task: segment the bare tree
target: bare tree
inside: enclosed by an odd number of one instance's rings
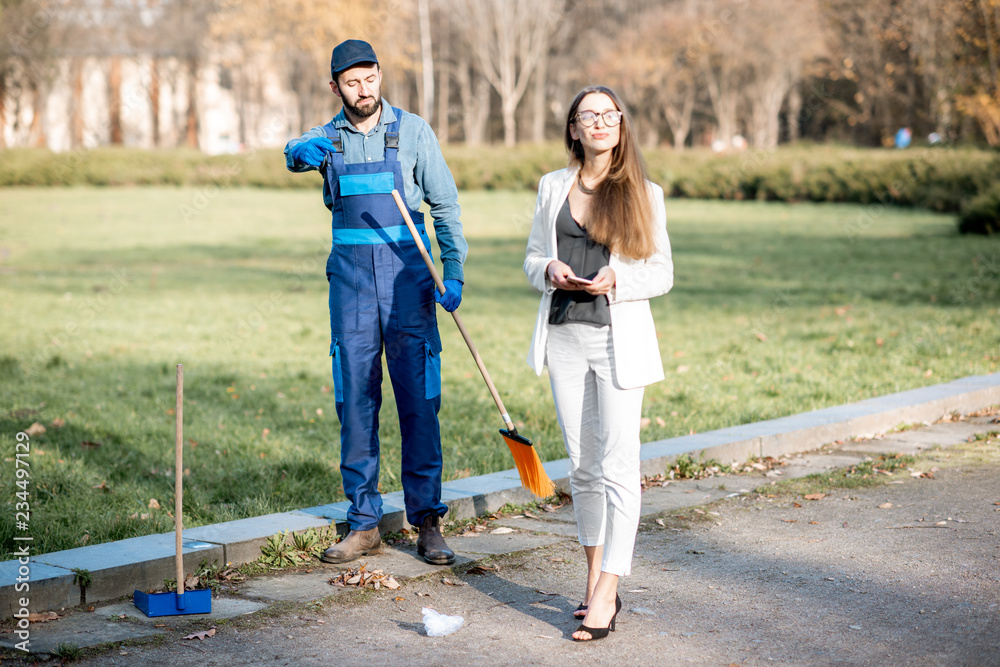
[[[421,78],[420,115],[429,123],[433,121],[434,81],[434,63],[432,51],[429,0],[418,0],[418,10],[420,41],[421,71]]]
[[[964,0],[967,12],[963,17],[960,34],[965,53],[962,64],[967,72],[964,91],[956,99],[959,110],[976,120],[990,146],[1000,146],[1000,0]]]
[[[486,128],[490,113],[491,89],[490,83],[478,70],[475,64],[466,56],[462,56],[456,66],[456,73],[463,112],[463,133],[465,143],[475,146],[484,143]]]
[[[740,28],[743,32],[741,43],[748,74],[745,93],[750,107],[750,139],[753,147],[768,149],[776,147],[779,139],[779,116],[786,97],[793,86],[801,80],[808,65],[824,52],[824,38],[818,16],[818,7],[815,0],[771,0],[748,13]]]
[[[693,46],[691,38],[697,25],[694,15],[678,3],[644,12],[634,26],[624,29],[618,39],[605,43],[605,47],[599,50],[588,71],[598,80],[607,80],[614,86],[620,87],[623,95],[632,107],[645,137],[645,143],[651,147],[659,143],[660,129],[665,122],[671,133],[674,147],[682,150],[690,131],[697,94],[696,79],[696,66],[687,60],[688,49]]]
[[[32,110],[31,122],[27,132],[31,145],[44,146],[46,142],[46,130],[44,122],[48,83],[54,72],[54,44],[57,40],[55,16],[55,3],[50,0],[6,0],[0,4],[0,147],[4,147],[7,118],[6,100],[9,96],[18,101],[26,95],[30,95]],[[16,130],[18,114],[14,114]]]
[[[715,139],[729,145],[733,137],[738,133],[737,114],[746,73],[743,52],[743,43],[746,33],[741,27],[751,10],[747,3],[732,3],[725,0],[705,0],[704,2],[690,3],[689,7],[695,18],[695,28],[685,56],[687,62],[696,63],[710,101],[716,123]]]
[[[468,43],[477,57],[481,71],[500,97],[505,145],[511,146],[516,143],[516,110],[525,92],[537,64],[549,47],[550,36],[564,13],[565,0],[464,0],[463,27]]]
[[[440,144],[447,144],[449,140],[450,85],[453,66],[451,59],[451,47],[452,37],[447,12],[440,12],[437,19],[440,30],[441,37],[438,41],[439,47],[439,56],[436,60],[438,80],[438,84],[436,88],[438,101],[437,120],[437,136]]]

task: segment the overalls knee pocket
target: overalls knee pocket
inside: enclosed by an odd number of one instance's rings
[[[332,364],[332,372],[334,385],[335,403],[343,403],[343,367],[342,354],[338,339],[335,338],[331,340],[330,353]]]
[[[442,350],[442,344],[439,335],[425,339],[424,343],[425,359],[425,399],[433,399],[441,394],[441,363],[440,354]]]

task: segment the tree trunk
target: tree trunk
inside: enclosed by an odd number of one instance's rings
[[[916,74],[911,68],[906,75],[906,98],[907,102],[904,108],[904,115],[903,126],[912,128],[914,125],[914,111],[917,101],[917,95]]]
[[[670,104],[665,105],[665,116],[673,137],[673,146],[675,150],[683,150],[692,124],[693,111],[695,105],[697,92],[692,81],[688,82],[680,110]]]
[[[410,82],[406,73],[400,74],[397,69],[395,72],[384,75],[383,82],[386,82],[386,89],[390,92],[388,99],[397,107],[406,110],[412,110],[413,108],[410,103]]]
[[[508,147],[512,147],[516,145],[516,118],[517,100],[510,96],[503,99],[501,103],[501,110],[504,132],[504,145]]]
[[[155,148],[160,146],[160,124],[159,120],[160,108],[160,84],[158,64],[157,58],[152,56],[150,66],[150,87],[149,91],[151,114],[151,123],[152,145]]]
[[[708,83],[707,87],[718,130],[714,139],[723,141],[727,148],[731,145],[731,141],[736,132],[736,114],[737,100],[728,80],[729,75],[725,70],[716,74],[710,66],[703,69]]]
[[[463,130],[465,143],[472,146],[481,145],[484,141],[485,130],[490,110],[490,85],[483,77],[477,77],[474,85],[472,74],[473,70],[468,60],[464,59],[458,63],[457,74],[461,102],[463,109]]]
[[[950,95],[948,90],[943,86],[936,91],[936,114],[935,112],[936,125],[935,129],[942,138],[946,140],[952,140],[953,112],[953,100]]]
[[[74,58],[71,63],[70,72],[72,90],[71,95],[70,120],[70,143],[72,148],[77,148],[83,145],[84,137],[84,114],[83,91],[83,72],[84,68],[82,58]]]
[[[447,144],[449,140],[449,117],[450,95],[450,40],[446,38],[439,41],[440,49],[438,61],[438,84],[436,90],[438,98],[438,108],[437,113],[438,125],[437,136],[440,144]],[[447,26],[442,26],[442,34],[447,35]]]
[[[789,92],[787,106],[787,115],[788,141],[793,144],[800,139],[800,131],[799,122],[802,106],[802,98],[800,86],[797,82]]]
[[[485,78],[480,77],[477,81],[474,93],[474,106],[475,110],[474,123],[474,132],[478,138],[478,143],[483,143],[487,140],[486,133],[488,123],[491,110],[491,86]]]
[[[433,61],[428,0],[418,0],[419,27],[420,39],[422,74],[421,79],[420,114],[428,124],[432,123],[433,119],[434,86]]]
[[[116,56],[111,58],[108,82],[109,126],[109,141],[111,145],[119,146],[123,144],[121,93],[122,74],[120,57]]]
[[[32,118],[29,130],[29,136],[34,140],[30,142],[34,147],[41,148],[45,148],[47,144],[47,140],[44,117],[45,111],[45,96],[43,93],[41,84],[35,81],[31,81],[30,85],[32,92]]]
[[[532,113],[532,140],[537,143],[545,142],[545,129],[548,111],[547,106],[548,99],[546,92],[549,59],[547,49],[542,54],[536,67],[534,78]]]
[[[232,92],[236,99],[237,121],[237,139],[240,146],[247,146],[249,104],[248,97],[250,93],[250,76],[247,71],[250,66],[246,61],[238,67],[233,67]]]
[[[0,68],[0,149],[8,148],[7,147],[5,127],[6,129],[6,106],[5,102],[6,96],[6,85],[7,77],[5,71]]]
[[[187,106],[186,129],[186,145],[191,148],[195,149],[199,148],[199,122],[197,104],[197,89],[198,61],[194,58],[190,58],[187,63]]]

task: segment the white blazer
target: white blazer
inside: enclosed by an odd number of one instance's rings
[[[664,375],[654,323],[647,299],[667,293],[673,285],[673,268],[670,245],[667,233],[663,189],[656,184],[648,183],[656,231],[656,252],[648,259],[636,260],[611,253],[609,263],[616,276],[616,283],[608,295],[617,382],[623,390],[644,386],[663,380]],[[549,263],[557,258],[556,218],[574,184],[578,169],[573,167],[546,174],[540,181],[535,213],[523,267],[529,281],[542,295],[527,363],[540,375],[546,363],[545,353],[549,326],[548,319],[554,287],[547,277],[546,269]]]

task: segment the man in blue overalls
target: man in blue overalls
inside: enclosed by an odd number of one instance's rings
[[[442,455],[439,429],[441,344],[436,322],[435,301],[451,312],[460,305],[467,245],[462,233],[456,187],[430,126],[417,116],[390,106],[380,95],[381,73],[373,47],[360,40],[346,40],[332,51],[330,88],[343,102],[343,110],[327,125],[316,127],[286,144],[286,166],[296,172],[319,168],[324,177],[324,202],[332,212],[333,245],[327,264],[331,329],[331,353],[337,413],[341,423],[341,469],[345,492],[351,503],[348,520],[351,530],[346,538],[326,551],[321,560],[340,564],[382,550],[378,525],[383,513],[378,485],[380,460],[378,435],[383,348],[397,405],[401,432],[402,478],[407,520],[419,528],[418,553],[431,564],[451,564],[455,559],[440,533],[439,520],[448,510],[441,500]],[[423,200],[430,205],[443,266],[445,294],[438,293],[390,192],[395,189],[402,193],[426,247],[430,248],[421,213],[415,211]]]

